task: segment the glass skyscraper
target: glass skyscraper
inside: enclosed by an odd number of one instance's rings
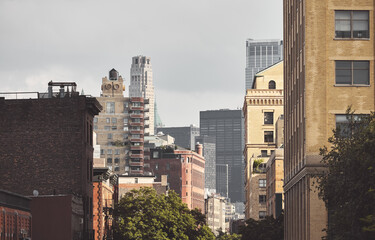
[[[278,62],[283,59],[283,40],[259,40],[247,39],[246,44],[246,67],[245,71],[246,73],[246,89],[252,89],[254,75],[258,72]]]
[[[235,110],[223,109],[225,110],[218,110],[200,111],[200,136],[210,136],[216,138],[216,192],[229,197],[232,202],[244,202],[244,162],[243,157],[244,135],[244,123],[241,109]],[[223,168],[218,168],[218,166],[224,166],[227,165],[227,177]]]

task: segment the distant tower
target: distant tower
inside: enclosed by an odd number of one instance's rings
[[[259,40],[247,39],[246,44],[246,67],[245,71],[246,73],[246,89],[252,89],[253,81],[255,74],[260,71],[278,62],[283,59],[283,40]]]
[[[150,61],[150,57],[142,56],[136,56],[132,58],[132,63],[130,73],[129,97],[142,97],[149,100],[149,111],[146,115],[146,120],[148,117],[149,131],[149,135],[154,135],[154,115],[155,117],[154,110],[154,89],[152,77],[152,66]]]

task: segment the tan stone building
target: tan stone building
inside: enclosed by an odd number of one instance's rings
[[[106,158],[106,167],[118,174],[135,174],[142,175],[144,172],[144,129],[149,126],[145,123],[145,112],[147,112],[147,101],[140,97],[127,98],[122,95],[125,90],[124,80],[114,68],[109,73],[109,78],[106,77],[102,78],[102,94],[97,99],[103,107],[103,111],[98,116],[94,118],[94,130],[97,136],[97,142],[100,146],[100,158]]]
[[[283,198],[284,192],[283,188],[284,170],[284,148],[277,148],[274,152],[270,157],[267,163],[266,170],[266,183],[267,195],[266,199],[267,203],[267,215],[272,216],[276,219],[281,213],[284,208],[284,196]]]
[[[306,1],[284,0],[284,51],[285,131],[285,180],[285,239],[292,240],[311,240],[320,239],[325,233],[321,231],[327,226],[327,214],[323,201],[318,198],[317,192],[309,190],[314,189],[312,176],[322,170],[324,166],[320,163],[319,148],[328,144],[327,139],[331,136],[336,124],[345,124],[346,119],[343,115],[349,104],[359,114],[367,114],[374,110],[374,21],[373,17],[374,1],[366,0],[346,1],[338,0],[316,1]]]
[[[245,209],[245,215],[246,219],[250,218],[259,219],[266,216],[266,163],[269,157],[276,148],[275,135],[275,121],[279,116],[283,114],[283,62],[281,61],[258,73],[254,78],[253,89],[248,89],[244,104],[243,111],[245,119],[245,146],[244,153],[246,166],[245,169],[245,196],[246,200]]]

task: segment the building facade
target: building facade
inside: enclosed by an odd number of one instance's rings
[[[194,150],[195,146],[195,137],[199,136],[199,127],[193,126],[195,125],[191,125],[187,127],[161,127],[157,128],[157,132],[163,132],[161,133],[170,135],[175,138],[175,144],[183,148],[189,149],[190,150]]]
[[[146,131],[149,135],[154,135],[155,125],[155,114],[154,110],[155,106],[155,100],[154,93],[153,78],[151,61],[151,57],[141,56],[136,56],[132,58],[132,62],[130,72],[130,77],[129,96],[130,98],[135,97],[140,97],[146,99],[149,103],[149,112],[146,113],[147,119],[146,121],[149,127]]]
[[[189,150],[175,147],[176,145],[167,146],[151,149],[151,154],[149,163],[151,171],[154,173],[157,181],[161,180],[162,175],[166,175],[168,184],[170,189],[175,191],[182,198],[182,202],[187,204],[188,208],[191,209],[197,208],[204,212],[204,177],[205,161],[202,155],[202,145],[198,144],[196,148],[196,152]]]
[[[197,136],[195,139],[196,143],[202,144],[203,148],[203,156],[205,159],[205,192],[208,193],[216,193],[216,140],[214,137],[206,136]]]
[[[254,78],[253,89],[248,89],[245,98],[243,112],[245,119],[245,147],[244,154],[246,166],[245,167],[245,194],[246,198],[245,211],[246,218],[251,218],[256,219],[263,218],[266,214],[266,179],[265,168],[268,158],[277,147],[275,138],[276,134],[276,128],[275,130],[276,121],[283,113],[283,62],[281,61],[256,74]]]
[[[246,77],[246,90],[253,88],[253,84],[254,76],[260,71],[278,62],[283,59],[283,42],[280,40],[259,40],[247,39],[246,44],[246,67],[245,71]]]
[[[279,148],[274,151],[267,162],[266,169],[266,207],[267,215],[275,218],[279,217],[279,216],[284,208],[284,191],[283,186],[284,180],[283,182],[284,176],[284,148]]]
[[[226,207],[227,199],[217,194],[210,194],[205,201],[205,208],[206,222],[208,226],[212,231],[215,235],[218,235],[220,230],[221,231],[226,232]]]
[[[216,170],[217,173],[216,178],[216,187],[217,193],[219,193],[223,196],[228,196],[232,202],[243,202],[244,196],[243,192],[244,180],[244,164],[242,152],[244,144],[244,127],[242,115],[242,110],[232,110],[225,109],[219,110],[200,111],[200,136],[208,136],[216,138],[216,165],[221,164],[227,164],[228,168],[228,185],[227,192],[220,190],[225,186],[221,185],[226,179],[220,179],[221,176],[226,177],[222,174],[218,174],[219,169]]]
[[[104,109],[94,120],[94,130],[97,136],[97,144],[101,146],[100,157],[106,159],[106,165],[112,171],[118,174],[137,174],[142,175],[144,171],[143,169],[144,157],[144,138],[145,130],[148,126],[145,121],[149,118],[144,115],[148,110],[148,102],[141,97],[133,97],[127,98],[122,95],[125,90],[124,80],[114,68],[109,73],[109,78],[106,77],[102,78],[102,91],[101,96],[97,98]]]
[[[0,239],[32,239],[32,224],[31,203],[31,199],[27,197],[21,195],[6,191],[0,189]]]
[[[285,215],[285,239],[311,240],[320,239],[325,233],[321,230],[327,227],[327,213],[324,202],[320,199],[313,183],[315,174],[324,169],[319,153],[319,149],[328,143],[327,139],[332,136],[332,130],[338,124],[346,122],[342,118],[348,106],[352,106],[356,114],[369,114],[374,108],[374,18],[373,13],[374,1],[364,0],[348,1],[328,0],[324,2],[284,0],[284,71],[285,79],[284,83],[285,97],[285,163],[284,167]]]
[[[78,211],[82,214],[82,224],[77,227],[72,235],[80,235],[84,239],[91,239],[93,228],[92,210],[93,192],[92,183],[93,161],[93,118],[101,111],[102,107],[96,99],[91,97],[81,96],[75,91],[76,83],[56,83],[50,82],[48,94],[39,94],[33,99],[10,99],[0,98],[0,133],[0,154],[1,158],[0,177],[0,189],[11,191],[22,195],[31,196],[35,190],[41,195],[55,195],[64,194],[77,199],[81,204]],[[61,87],[57,93],[53,89],[57,86]]]

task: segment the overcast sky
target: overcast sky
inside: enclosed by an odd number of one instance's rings
[[[0,79],[1,83],[0,92],[15,91],[33,91],[46,92],[48,81],[75,81],[79,90],[84,89],[85,94],[100,96],[101,78],[108,75],[110,69],[115,68],[125,79],[128,89],[131,60],[132,56],[143,55],[151,57],[156,98],[161,119],[166,126],[187,126],[191,124],[199,125],[199,111],[227,108],[234,109],[242,107],[245,90],[245,43],[247,38],[260,39],[282,39],[282,0],[118,0],[4,0],[0,0]]]

